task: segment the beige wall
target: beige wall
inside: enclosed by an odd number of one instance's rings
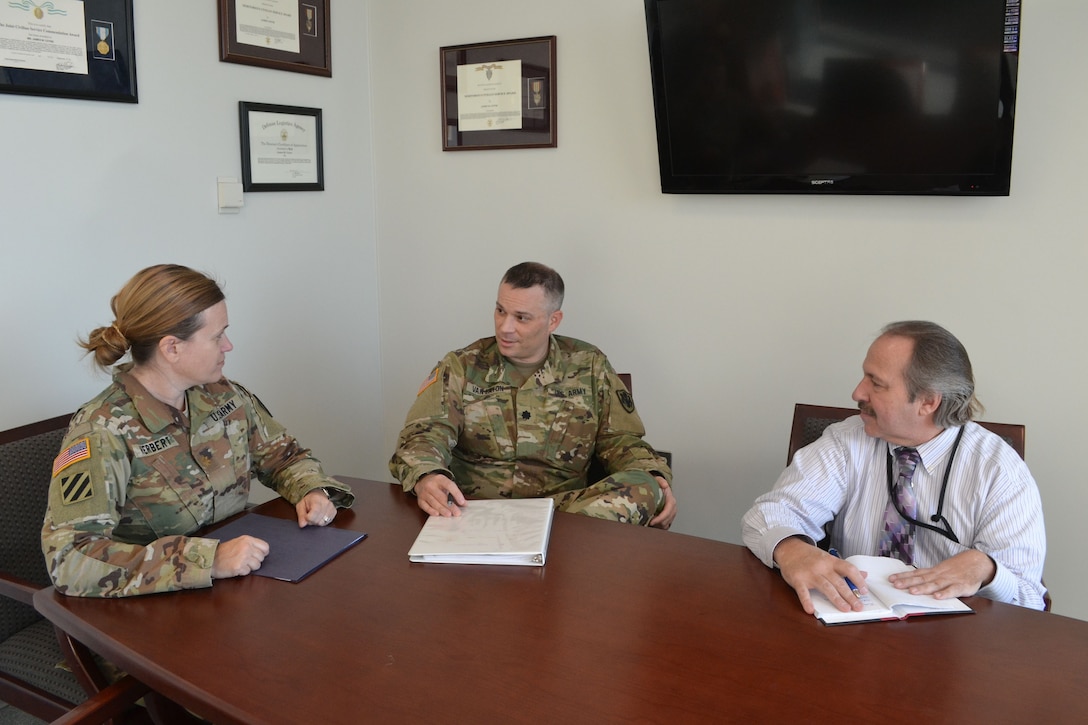
[[[741,516],[756,495],[770,487],[784,464],[793,402],[848,405],[866,347],[882,324],[898,318],[929,318],[959,335],[972,355],[987,419],[1027,424],[1027,459],[1042,489],[1050,544],[1046,576],[1059,612],[1088,619],[1088,588],[1081,574],[1082,511],[1088,504],[1084,474],[1072,457],[1083,444],[1088,353],[1078,320],[1086,302],[1082,175],[1088,164],[1083,118],[1088,110],[1088,54],[1077,32],[1088,23],[1088,4],[1075,0],[1025,4],[1012,196],[1005,198],[667,196],[659,193],[643,7],[637,0],[472,1],[419,0],[372,4],[372,74],[379,239],[385,447],[390,447],[420,381],[443,352],[488,334],[497,279],[510,264],[533,258],[556,266],[569,284],[562,332],[598,343],[619,369],[634,373],[636,399],[654,445],[673,451],[681,509],[675,530],[739,543]],[[440,46],[555,34],[558,38],[558,149],[442,153],[437,68]]]

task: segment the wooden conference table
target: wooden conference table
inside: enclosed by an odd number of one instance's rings
[[[368,532],[369,537],[296,585],[257,576],[218,581],[212,588],[116,600],[70,599],[47,589],[36,594],[35,605],[50,620],[151,686],[215,723],[586,722],[1082,722],[1088,709],[1088,622],[973,598],[966,600],[978,613],[828,628],[802,611],[791,589],[742,546],[565,514],[556,514],[545,568],[410,564],[406,554],[426,516],[398,486],[346,477],[358,496],[353,510],[340,512],[333,525]],[[293,517],[291,506],[277,499],[257,509],[270,516]]]

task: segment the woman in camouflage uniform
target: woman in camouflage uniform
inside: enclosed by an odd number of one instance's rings
[[[329,524],[340,507],[354,502],[349,488],[325,475],[318,461],[279,425],[255,396],[222,375],[225,356],[233,347],[226,335],[227,309],[219,284],[202,273],[177,265],[158,265],[138,272],[111,301],[115,322],[95,330],[81,344],[104,370],[130,352],[131,362],[114,367],[112,384],[75,414],[54,467],[42,537],[43,552],[58,592],[76,596],[114,597],[210,586],[213,579],[246,575],[259,567],[269,551],[268,543],[246,535],[225,542],[193,535],[200,529],[244,510],[253,476],[295,505],[300,526]]]

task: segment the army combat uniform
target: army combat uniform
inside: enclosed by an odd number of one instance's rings
[[[466,496],[478,498],[553,497],[559,510],[645,525],[664,506],[664,496],[654,474],[671,481],[671,473],[665,461],[641,438],[646,433],[630,395],[601,351],[588,343],[552,334],[543,366],[522,383],[515,367],[504,359],[493,336],[446,355],[423,383],[399,437],[398,447],[390,462],[390,470],[408,492],[426,474],[440,472],[454,480]],[[600,481],[587,482],[587,470],[595,455],[610,475]]]
[[[61,593],[77,596],[116,597],[209,586],[218,539],[191,536],[200,528],[242,511],[248,499],[251,473],[294,505],[313,489],[324,487],[337,506],[350,506],[354,498],[348,487],[325,476],[318,461],[280,426],[257,399],[238,384],[225,380],[187,390],[187,416],[154,398],[124,365],[116,369],[112,385],[76,412],[54,465],[42,535],[42,547],[52,580]]]

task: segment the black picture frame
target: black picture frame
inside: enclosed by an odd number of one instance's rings
[[[540,37],[441,47],[440,53],[442,132],[443,151],[530,148],[557,148],[557,130],[556,35]],[[521,127],[513,129],[492,128],[465,130],[460,127],[458,75],[458,67],[477,65],[485,70],[489,64],[499,64],[509,60],[520,60]]]
[[[239,101],[239,111],[243,191],[324,191],[322,116],[322,109]]]
[[[239,42],[237,28],[237,0],[217,0],[218,8],[220,51],[220,61],[250,65],[279,70],[331,77],[330,26],[330,0],[298,0],[299,14],[299,53],[274,48]]]
[[[132,103],[138,103],[136,63],[134,48],[133,0],[85,0],[82,4],[84,16],[87,73],[75,73],[64,70],[50,70],[0,65],[0,92],[17,94]],[[48,21],[50,13],[42,9],[47,3],[37,4],[29,1],[9,3],[5,0],[7,12],[27,12],[28,46],[34,45],[37,34],[45,32],[43,23]],[[67,61],[57,61],[58,68]]]

